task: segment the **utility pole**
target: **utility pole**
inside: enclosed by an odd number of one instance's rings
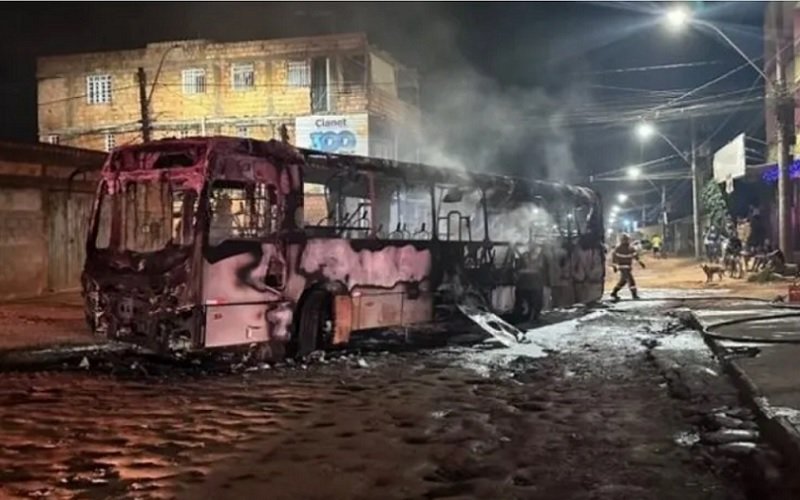
[[[146,75],[143,67],[139,67],[137,71],[137,78],[139,87],[139,91],[141,122],[141,130],[143,142],[149,142],[151,138],[150,133],[151,126],[149,112],[148,100],[146,88]]]
[[[779,248],[787,260],[793,261],[793,246],[790,222],[790,198],[788,194],[790,184],[789,173],[789,167],[792,161],[791,152],[791,147],[794,140],[794,101],[787,90],[785,75],[786,70],[783,50],[786,45],[784,38],[782,3],[777,2],[773,5],[775,13],[774,19],[775,25],[776,49],[775,64],[775,100],[777,124],[778,182],[778,212]]]
[[[694,119],[690,117],[691,151],[691,165],[692,187],[693,209],[693,226],[694,238],[695,258],[701,259],[701,233],[702,231],[700,219],[700,180],[697,165],[696,152]]]
[[[663,183],[661,189],[661,230],[662,246],[666,238],[667,213],[666,206],[666,187]]]

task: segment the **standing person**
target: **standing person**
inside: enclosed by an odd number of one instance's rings
[[[612,299],[616,301],[620,300],[618,292],[627,284],[631,292],[632,297],[635,301],[639,299],[637,289],[632,270],[632,266],[634,259],[643,269],[645,266],[641,261],[638,254],[631,245],[630,238],[627,234],[622,234],[620,238],[620,244],[613,250],[612,257],[612,266],[615,272],[619,270],[620,274],[620,278],[613,290],[611,294]]]
[[[742,257],[743,243],[739,238],[737,233],[727,239],[724,251],[723,265],[731,277],[738,277],[740,280],[744,274],[744,268],[742,264]]]
[[[765,230],[759,208],[757,207],[752,207],[749,217],[749,222],[750,230],[749,235],[746,241],[746,245],[751,248],[758,248],[762,247],[765,241]]]
[[[726,216],[726,222],[725,231],[728,238],[731,238],[737,235],[737,228],[736,223],[733,217],[730,214]]]
[[[658,258],[662,257],[662,239],[660,235],[656,234],[652,236],[651,241],[652,253],[654,258]]]
[[[719,234],[715,225],[712,224],[708,229],[704,238],[704,244],[706,252],[706,258],[711,262],[715,262],[717,255],[717,248],[719,241]]]

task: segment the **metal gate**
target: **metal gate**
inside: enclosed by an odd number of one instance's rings
[[[85,240],[94,196],[89,193],[58,191],[50,191],[48,195],[47,205],[48,213],[48,253],[49,257],[48,272],[48,287],[50,291],[59,291],[80,288],[80,277],[85,258]]]

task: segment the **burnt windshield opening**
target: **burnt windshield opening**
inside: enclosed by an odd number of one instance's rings
[[[181,167],[189,167],[194,166],[197,162],[196,157],[188,152],[181,152],[177,153],[160,153],[153,163],[152,168],[159,169]]]
[[[89,241],[95,249],[144,253],[156,252],[171,246],[182,247],[191,245],[194,239],[196,220],[197,193],[190,189],[181,189],[169,183],[153,182],[129,182],[122,185],[119,190],[111,191],[105,182],[101,188],[100,200],[93,230],[93,238]]]

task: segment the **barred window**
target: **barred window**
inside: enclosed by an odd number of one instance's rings
[[[189,137],[190,135],[191,130],[187,128],[183,128],[179,130],[179,138],[184,139]]]
[[[46,136],[45,141],[46,142],[50,144],[58,145],[60,141],[60,139],[58,135],[50,135]]]
[[[232,86],[234,90],[242,91],[254,88],[254,64],[234,64],[232,67]]]
[[[249,130],[247,126],[237,126],[236,129],[236,133],[238,137],[243,138],[248,138],[249,136]]]
[[[288,79],[288,87],[306,87],[310,85],[310,66],[308,60],[297,60],[293,61],[288,61],[287,65]]]
[[[105,149],[108,153],[109,152],[114,149],[114,148],[116,144],[115,137],[112,133],[107,133],[105,136]]]
[[[87,92],[86,90],[88,104],[106,104],[111,103],[112,97],[111,83],[112,79],[111,75],[105,74],[100,75],[91,75],[87,76]]]
[[[194,68],[190,69],[182,70],[182,85],[184,94],[198,94],[205,93],[206,89],[206,79],[205,70],[201,68]]]

